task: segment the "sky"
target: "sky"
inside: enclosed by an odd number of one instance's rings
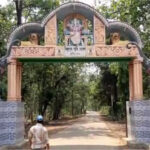
[[[1,6],[5,6],[7,4],[7,0],[0,0],[0,4]]]
[[[93,5],[94,1],[93,3],[94,0],[79,0],[82,2],[89,4],[89,5]]]

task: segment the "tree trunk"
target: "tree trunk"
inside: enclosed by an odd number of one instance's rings
[[[46,111],[48,106],[48,103],[46,101],[43,106],[42,113],[41,111],[42,116],[45,116]]]
[[[58,99],[56,95],[56,99],[54,105],[53,119],[51,120],[58,120],[60,116],[61,110],[62,105],[61,104]]]
[[[14,1],[15,3],[17,16],[17,26],[18,26],[22,24],[22,3],[23,5],[22,0],[16,0]]]
[[[73,117],[74,115],[74,96],[73,91],[72,89],[71,102],[71,109],[72,107],[71,111]]]
[[[117,77],[115,77],[114,80],[113,87],[112,87],[113,101],[113,111],[115,116],[117,116],[118,111],[117,108],[118,110],[117,105],[118,98],[117,91]]]

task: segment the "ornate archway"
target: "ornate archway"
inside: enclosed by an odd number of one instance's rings
[[[142,65],[144,56],[142,52],[142,43],[139,34],[129,25],[125,23],[119,22],[109,22],[98,12],[93,8],[83,3],[74,2],[62,5],[45,17],[41,24],[35,23],[30,23],[22,25],[14,30],[10,36],[9,41],[7,47],[8,51],[6,56],[1,59],[0,66],[3,67],[6,63],[8,66],[8,97],[7,95],[8,104],[7,106],[10,110],[12,106],[15,112],[14,116],[13,125],[13,130],[11,131],[15,137],[7,139],[8,143],[15,143],[23,139],[23,105],[21,102],[21,84],[22,62],[31,61],[37,61],[41,60],[46,61],[61,61],[59,60],[68,61],[101,61],[105,60],[124,61],[129,61],[129,79],[130,101],[139,100],[143,100],[142,69]],[[134,121],[136,122],[134,117],[128,112],[128,115],[130,118],[128,123],[129,127],[129,136],[135,139],[142,139],[136,136],[136,130],[134,130],[135,124],[129,123]],[[63,22],[63,35],[60,36],[58,31],[59,29],[59,21]],[[44,36],[44,45],[38,45],[38,36]],[[24,38],[30,36],[31,34],[31,40],[22,42]],[[21,46],[15,46],[15,43],[19,41],[21,42]],[[110,39],[111,43],[107,44],[105,39]],[[121,42],[120,38],[122,38],[126,40]],[[134,106],[134,102],[132,110],[134,111]],[[113,36],[109,37],[110,33]],[[17,127],[22,126],[22,129]],[[9,135],[8,131],[6,131]]]

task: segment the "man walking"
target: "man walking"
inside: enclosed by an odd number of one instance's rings
[[[29,142],[30,146],[32,150],[50,150],[50,147],[48,142],[49,138],[48,137],[48,133],[47,129],[43,126],[43,118],[40,114],[38,117],[37,115],[37,124],[31,127],[28,134]]]

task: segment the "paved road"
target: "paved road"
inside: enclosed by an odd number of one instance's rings
[[[119,139],[111,132],[103,121],[99,119],[99,117],[98,113],[94,112],[88,112],[86,116],[80,119],[80,121],[70,126],[64,130],[50,137],[50,140],[51,150],[125,150],[124,147],[124,146]]]

